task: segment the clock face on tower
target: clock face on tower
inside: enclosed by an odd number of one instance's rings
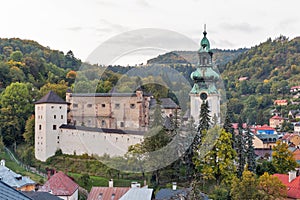
[[[202,100],[206,100],[208,96],[207,93],[203,92],[200,94],[200,99]]]

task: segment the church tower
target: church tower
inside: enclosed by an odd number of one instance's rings
[[[220,76],[214,69],[212,61],[213,53],[210,48],[210,43],[206,36],[208,34],[204,28],[203,37],[200,43],[200,48],[198,51],[198,56],[199,60],[197,68],[194,72],[191,73],[191,78],[194,82],[193,88],[190,92],[190,103],[191,115],[194,119],[197,124],[199,120],[199,118],[201,105],[203,101],[208,101],[211,119],[215,118],[219,124],[220,122],[220,95],[216,87],[216,83],[220,78]]]
[[[39,160],[44,161],[55,154],[56,150],[60,148],[59,139],[59,127],[63,124],[67,124],[67,102],[60,97],[56,94],[51,91],[35,103],[35,157]]]

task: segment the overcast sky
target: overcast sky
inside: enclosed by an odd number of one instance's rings
[[[300,35],[300,0],[294,0],[200,0],[97,0],[2,0],[1,5],[0,20],[0,38],[7,38],[15,37],[34,40],[45,46],[66,52],[71,49],[76,56],[84,61],[99,45],[112,37],[124,32],[144,28],[154,28],[171,30],[184,35],[198,43],[202,39],[203,25],[207,24],[208,37],[212,48],[230,49],[250,47],[265,41],[270,37],[273,39],[281,34],[293,38]]]

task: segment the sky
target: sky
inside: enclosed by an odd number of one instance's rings
[[[72,50],[75,56],[85,61],[94,50],[106,41],[125,32],[148,28],[157,30],[162,29],[172,31],[183,35],[198,44],[202,37],[203,28],[205,23],[208,36],[212,48],[233,49],[255,46],[271,37],[273,39],[281,35],[287,36],[291,39],[300,35],[300,14],[299,10],[300,0],[211,0],[118,0],[13,0],[3,0],[1,4],[0,21],[0,38],[17,38],[34,40],[44,46],[65,52]],[[130,64],[143,62],[146,57],[140,57],[127,54],[127,59],[119,60],[121,64]],[[167,48],[163,50],[147,51],[148,56],[154,56],[170,50],[181,50]]]

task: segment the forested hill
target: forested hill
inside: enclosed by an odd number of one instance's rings
[[[234,81],[241,77],[247,77],[251,80],[259,81],[280,80],[290,80],[290,84],[295,84],[299,83],[300,77],[299,73],[300,71],[300,37],[295,38],[290,40],[284,36],[281,36],[273,40],[269,39],[265,42],[252,48],[227,64],[226,69],[223,74],[223,77],[227,77],[230,81]]]
[[[198,58],[197,51],[174,51],[167,53],[154,58],[147,61],[147,64],[186,64],[190,63],[193,64],[197,64],[198,60]],[[232,50],[228,50],[214,49],[212,50],[214,54],[213,59],[214,64],[220,67],[221,67],[220,71],[222,71],[222,65],[223,66],[230,61],[231,61],[236,58],[247,50],[246,48],[242,48],[244,49]]]
[[[22,40],[18,38],[4,39],[0,39],[0,89],[2,89],[9,85],[12,82],[29,82],[39,88],[40,87],[47,82],[57,82],[61,80],[66,77],[66,72],[72,70],[78,70],[81,65],[81,61],[74,56],[72,51],[70,51],[65,54],[63,52],[45,47],[32,40]]]

